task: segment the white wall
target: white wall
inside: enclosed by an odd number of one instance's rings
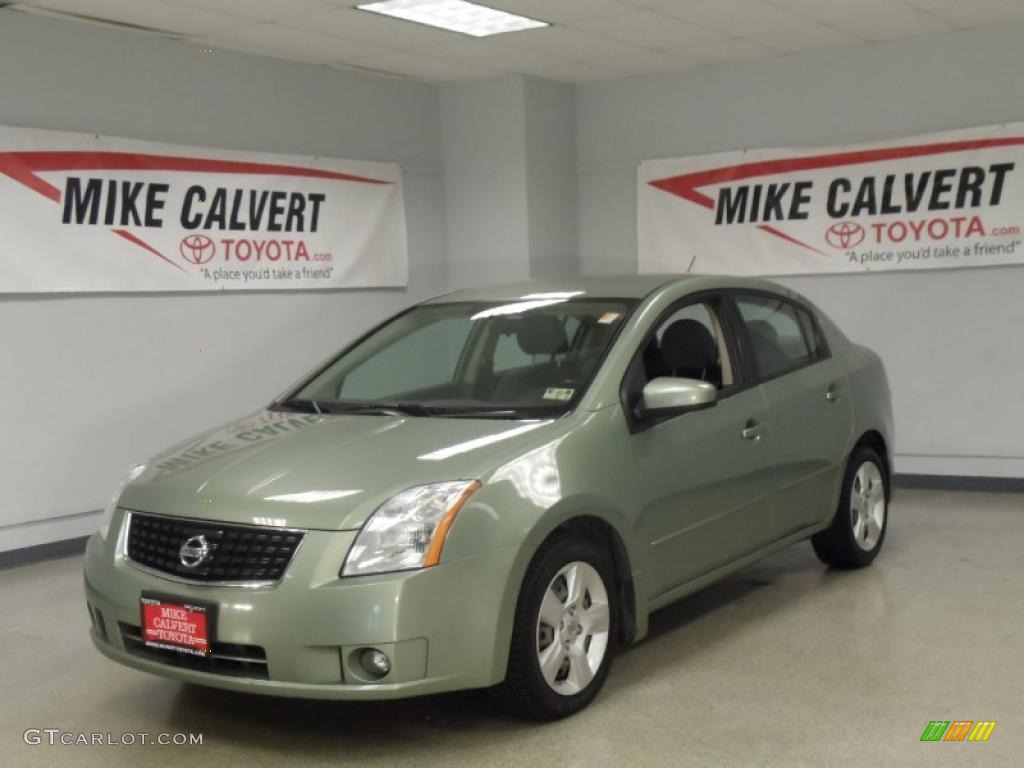
[[[197,47],[156,37],[0,11],[0,124],[90,132],[177,143],[400,162],[403,166],[410,247],[409,290],[49,296],[0,295],[0,490],[0,551],[88,533],[95,528],[96,514],[128,465],[198,431],[257,408],[361,330],[414,299],[443,291],[447,286],[439,91],[431,86],[223,52],[202,55]]]
[[[887,138],[923,132],[1024,119],[1024,51],[1019,30],[966,33],[739,64],[713,66],[671,74],[584,85],[577,90],[580,249],[584,272],[636,271],[636,166],[641,160],[765,146],[807,146]],[[854,339],[875,348],[884,358],[892,381],[897,432],[897,471],[908,473],[1024,476],[1024,449],[1017,434],[1024,420],[1024,359],[1018,338],[1024,325],[1024,266],[861,276],[819,276],[782,279],[823,306]]]

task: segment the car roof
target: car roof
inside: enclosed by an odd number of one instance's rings
[[[688,284],[694,291],[722,288],[757,288],[787,293],[781,286],[762,279],[725,276],[686,274],[659,274],[641,275],[622,275],[582,276],[531,280],[460,289],[434,298],[425,303],[446,303],[470,301],[499,301],[544,298],[538,294],[575,294],[583,297],[641,299],[660,289],[677,284]]]

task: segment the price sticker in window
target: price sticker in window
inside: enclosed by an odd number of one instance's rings
[[[547,400],[570,401],[575,391],[573,388],[557,388],[551,387],[546,389],[546,390],[542,398]]]

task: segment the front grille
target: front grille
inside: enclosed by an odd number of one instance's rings
[[[142,638],[140,627],[123,622],[118,622],[124,647],[131,654],[181,668],[190,669],[229,676],[269,680],[265,649],[260,646],[225,643],[212,643],[209,653],[204,657],[146,646]]]
[[[152,569],[181,578],[202,582],[276,582],[280,580],[302,540],[304,532],[274,528],[232,525],[213,522],[147,515],[133,512],[130,517],[127,539],[127,555],[132,561]],[[195,567],[188,567],[182,562],[180,551],[185,542],[202,535],[208,548],[207,556]]]

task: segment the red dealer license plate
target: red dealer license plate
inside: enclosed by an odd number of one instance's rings
[[[215,606],[195,603],[181,598],[144,593],[141,598],[141,625],[143,642],[149,647],[205,657],[210,651]]]

